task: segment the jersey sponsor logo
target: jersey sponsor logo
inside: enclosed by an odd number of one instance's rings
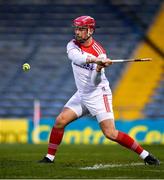
[[[72,63],[75,65],[82,68],[92,71],[94,69],[94,65],[93,64],[89,64],[79,65],[75,63]]]

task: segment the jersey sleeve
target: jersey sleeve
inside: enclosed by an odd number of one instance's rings
[[[98,57],[98,58],[102,58],[106,59],[107,57],[106,53],[102,53],[104,54],[100,54]]]
[[[72,41],[70,41],[67,45],[67,50],[68,58],[74,62],[75,63],[79,65],[86,64],[87,54],[83,54],[80,48]]]

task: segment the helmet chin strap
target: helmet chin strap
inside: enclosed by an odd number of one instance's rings
[[[88,34],[87,34],[89,38],[92,34],[89,28],[88,30]]]
[[[88,31],[87,35],[88,37],[84,40],[88,40],[91,36],[92,34],[89,28]]]

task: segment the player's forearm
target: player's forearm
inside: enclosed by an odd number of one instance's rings
[[[68,53],[68,58],[72,60],[75,63],[80,65],[85,64],[94,63],[98,65],[106,67],[110,65],[111,64],[112,64],[109,58],[106,58],[92,57],[85,54],[81,54],[83,53],[79,51],[80,50],[73,48],[75,49],[70,50]]]
[[[101,72],[101,70],[105,67],[103,66],[97,65],[96,70],[97,72]]]
[[[87,56],[86,61],[86,63],[90,64],[88,63],[94,63],[101,66],[106,67],[112,64],[112,63],[109,58],[103,58],[95,57]]]

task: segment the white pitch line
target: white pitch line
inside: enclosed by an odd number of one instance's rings
[[[150,170],[145,170],[143,171],[155,172],[164,172],[164,170],[160,170],[152,169]]]
[[[128,164],[105,164],[107,165],[99,164],[95,164],[94,166],[82,167],[78,169],[85,170],[93,170],[101,169],[112,168],[119,167],[123,167],[127,166],[125,167],[130,166],[142,166],[145,164],[143,163],[132,163]]]

